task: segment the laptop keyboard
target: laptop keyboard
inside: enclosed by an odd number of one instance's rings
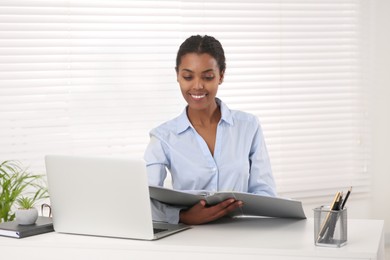
[[[166,231],[169,229],[165,229],[153,228],[153,230],[154,234]]]

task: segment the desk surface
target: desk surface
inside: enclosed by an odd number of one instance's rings
[[[346,246],[338,248],[315,247],[314,242],[313,219],[300,220],[268,218],[248,218],[244,219],[228,219],[211,224],[196,226],[190,229],[156,241],[146,241],[110,238],[62,234],[55,232],[19,239],[0,237],[0,250],[2,258],[6,259],[16,254],[17,259],[28,256],[28,259],[69,259],[73,260],[80,259],[150,259],[154,257],[161,259],[207,259],[214,257],[218,259],[237,259],[237,256],[243,256],[247,259],[260,259],[259,256],[264,256],[269,259],[384,259],[384,235],[383,231],[384,221],[380,220],[348,220],[348,242]]]

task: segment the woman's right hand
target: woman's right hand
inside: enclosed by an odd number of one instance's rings
[[[189,225],[195,225],[207,223],[218,219],[228,214],[238,208],[243,206],[243,201],[238,201],[234,199],[228,199],[213,206],[206,206],[206,201],[202,200],[198,203],[192,207],[186,210],[182,210],[180,213],[180,222]]]

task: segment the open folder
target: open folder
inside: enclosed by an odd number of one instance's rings
[[[149,186],[150,196],[151,198],[167,204],[178,206],[189,207],[193,206],[201,200],[205,200],[207,204],[211,206],[230,198],[234,198],[243,202],[243,207],[237,209],[230,215],[235,216],[259,216],[302,219],[306,218],[301,202],[296,200],[275,197],[265,196],[254,194],[239,192],[218,192],[196,191],[184,191],[174,190],[157,186]]]

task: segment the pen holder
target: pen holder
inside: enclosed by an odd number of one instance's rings
[[[339,210],[330,210],[330,207],[322,206],[314,209],[314,238],[316,246],[337,247],[343,247],[347,242],[347,208]]]

